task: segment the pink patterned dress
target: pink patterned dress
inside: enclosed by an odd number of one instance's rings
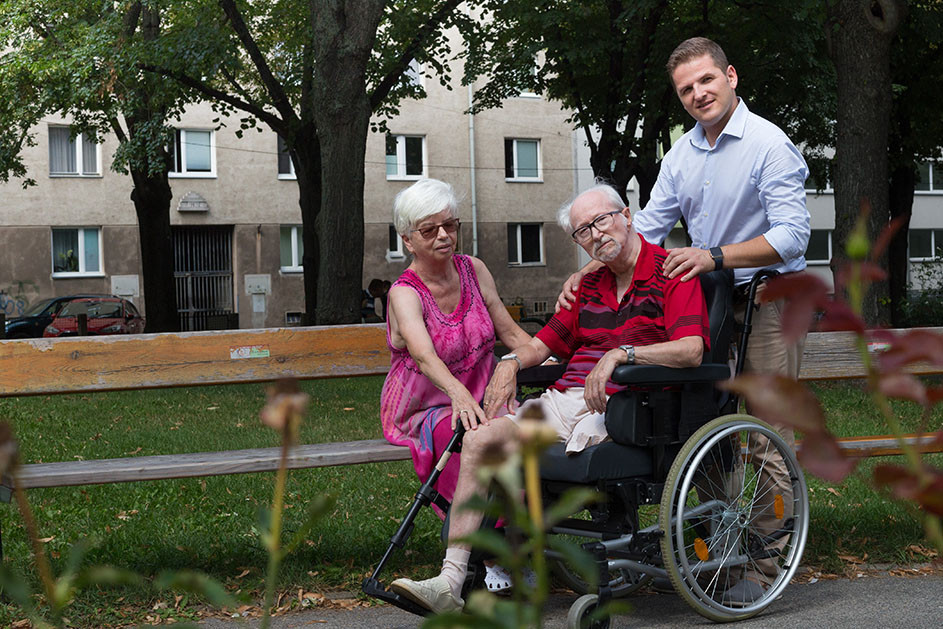
[[[453,259],[460,278],[461,294],[459,303],[453,313],[445,314],[440,310],[433,296],[416,273],[408,268],[392,286],[408,286],[416,292],[422,304],[424,322],[439,357],[456,377],[480,403],[494,368],[495,330],[482,296],[472,261],[468,256],[456,254]],[[433,384],[420,370],[406,348],[400,349],[393,347],[388,324],[387,341],[391,354],[391,367],[382,390],[380,413],[385,437],[391,444],[409,446],[417,475],[423,481],[428,477],[452,433],[450,421],[452,411],[450,398]],[[454,454],[437,482],[436,490],[451,502],[457,480],[459,456]]]

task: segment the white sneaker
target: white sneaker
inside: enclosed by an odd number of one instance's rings
[[[497,594],[505,594],[509,593],[513,585],[511,575],[508,570],[498,564],[489,565],[491,566],[486,565],[486,573],[484,582],[489,592]],[[523,581],[532,589],[536,587],[536,575],[531,568],[525,566],[523,569]]]
[[[446,612],[459,611],[464,607],[464,600],[454,596],[447,580],[440,575],[432,578],[417,582],[410,579],[402,578],[393,581],[390,586],[390,590],[405,597],[423,607],[437,614]]]

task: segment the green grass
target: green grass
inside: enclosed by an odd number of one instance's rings
[[[113,564],[152,578],[164,569],[199,569],[224,582],[233,592],[259,599],[266,560],[255,529],[256,512],[270,503],[274,474],[266,473],[29,491],[29,499],[57,572],[62,569],[71,544],[86,537],[94,543],[86,564]],[[0,399],[0,418],[13,424],[25,463],[277,446],[277,435],[260,424],[257,413],[264,401],[264,388],[260,384],[135,392]],[[336,508],[316,526],[309,538],[282,566],[280,589],[289,591],[355,590],[385,550],[418,485],[409,461],[290,472],[286,504],[286,536],[301,524],[308,501],[319,492],[337,496]],[[852,554],[876,562],[912,562],[909,545],[924,544],[919,524],[905,506],[886,501],[857,476],[836,487],[811,478],[812,522],[805,562],[840,571],[841,554]],[[316,443],[381,437],[378,415],[381,377],[317,381],[301,384],[313,400],[301,434],[302,443]],[[159,613],[185,619],[196,607],[173,609],[174,595],[149,589],[118,588],[82,592],[68,612],[73,625],[84,627],[122,625],[143,620],[158,601],[171,605]],[[887,433],[862,391],[852,384],[818,386],[832,429],[839,435]],[[427,509],[419,518],[407,552],[397,554],[384,578],[393,574],[432,575],[441,560],[438,519]],[[15,505],[0,505],[5,560],[34,578],[26,535]],[[914,404],[895,405],[909,430],[918,427],[921,417]],[[0,603],[0,627],[23,616],[13,605]],[[943,425],[943,413],[933,416],[931,429]]]

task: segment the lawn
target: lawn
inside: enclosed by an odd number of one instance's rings
[[[274,474],[249,474],[209,478],[147,482],[29,491],[29,499],[56,569],[62,569],[72,543],[87,538],[93,547],[85,563],[118,565],[150,578],[166,569],[201,569],[226,584],[231,591],[258,600],[266,560],[255,527],[258,510],[270,502]],[[277,434],[261,425],[257,415],[265,396],[261,384],[155,391],[136,391],[101,394],[0,399],[0,418],[12,424],[20,443],[22,461],[35,462],[277,446]],[[318,524],[307,541],[284,563],[280,584],[282,591],[355,590],[382,553],[418,486],[410,462],[397,462],[291,472],[284,525],[289,533],[300,525],[310,497],[325,492],[337,496],[336,508]],[[877,563],[926,561],[912,546],[925,546],[919,525],[906,507],[881,498],[858,477],[835,487],[811,478],[812,522],[805,562],[838,572],[849,555]],[[326,380],[302,383],[313,399],[300,439],[307,443],[379,438],[378,403],[382,377]],[[151,589],[120,588],[82,592],[68,613],[75,627],[122,625],[159,617],[185,618],[196,613],[198,603]],[[840,435],[886,433],[863,393],[853,384],[830,384],[817,388],[834,431]],[[438,520],[431,512],[421,514],[406,553],[398,555],[391,566],[394,572],[420,576],[433,573],[441,559]],[[4,559],[32,577],[29,548],[16,506],[0,506]],[[894,405],[909,430],[919,425],[920,412],[913,404]],[[13,605],[0,603],[0,626],[8,626],[23,615]],[[943,412],[932,417],[932,428],[943,426]]]

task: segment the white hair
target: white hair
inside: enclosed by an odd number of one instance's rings
[[[614,187],[605,183],[597,183],[585,190],[569,200],[559,208],[557,215],[557,221],[561,228],[568,234],[572,233],[573,227],[571,223],[570,214],[573,204],[584,195],[596,192],[602,193],[613,210],[622,210],[626,205],[624,201]]]
[[[395,197],[393,207],[393,222],[396,230],[401,236],[405,236],[421,221],[425,218],[447,209],[452,217],[457,218],[459,200],[452,186],[440,180],[426,178],[418,181],[409,187],[402,190]]]

